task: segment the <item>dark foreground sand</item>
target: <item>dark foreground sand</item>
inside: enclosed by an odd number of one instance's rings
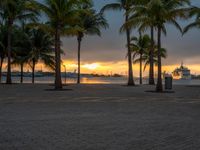
[[[149,93],[143,92],[152,88],[151,86],[129,87],[118,85],[71,85],[66,87],[72,91],[47,91],[44,89],[50,89],[54,87],[45,85],[0,85],[0,150],[200,150],[200,87],[175,86],[175,93],[161,94]]]

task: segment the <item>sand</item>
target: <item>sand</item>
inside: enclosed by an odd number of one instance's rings
[[[161,94],[144,92],[155,88],[147,85],[142,86],[132,87],[117,85],[71,85],[64,88],[72,90],[64,91],[54,91],[46,90],[54,87],[47,85],[36,85],[26,84],[24,85],[17,84],[13,85],[0,85],[0,150],[200,150],[200,87],[176,86],[174,88],[175,93],[163,93]]]

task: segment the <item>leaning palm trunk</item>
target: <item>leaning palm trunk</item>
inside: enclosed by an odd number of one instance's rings
[[[81,43],[82,39],[81,36],[78,36],[77,41],[78,39],[78,71],[77,84],[80,84],[80,55]]]
[[[4,58],[1,58],[0,65],[0,84],[2,81],[2,70]]]
[[[140,84],[142,84],[142,54],[140,54]]]
[[[23,68],[24,64],[22,62],[20,65],[21,74],[20,75],[20,83],[23,83]]]
[[[55,38],[55,60],[56,64],[55,73],[55,89],[58,90],[62,89],[62,85],[61,74],[61,57],[60,42],[60,29],[59,25],[56,29]]]
[[[8,59],[7,68],[7,75],[6,84],[11,84],[12,83],[11,78],[11,40],[12,26],[12,22],[10,19],[8,22],[8,34],[7,32],[8,36],[8,38],[7,36],[8,40],[7,55]]]
[[[161,29],[162,28],[158,27],[158,76],[156,90],[158,92],[162,92],[163,91],[162,80],[162,71],[161,56]]]
[[[133,77],[132,60],[132,55],[131,57],[132,52],[131,54],[130,42],[131,44],[130,35],[130,31],[127,27],[126,32],[127,40],[128,54],[128,85],[130,86],[135,85]],[[127,14],[126,15],[125,21],[127,22],[129,18]]]
[[[153,56],[154,58],[153,54],[154,56],[154,29],[155,28],[151,27],[151,44],[150,55],[149,60],[150,64],[149,73],[149,85],[154,85],[155,84],[154,77],[154,61]]]

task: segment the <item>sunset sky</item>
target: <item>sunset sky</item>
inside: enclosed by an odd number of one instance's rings
[[[107,74],[111,72],[116,73],[125,74],[127,71],[127,62],[125,57],[127,52],[125,47],[126,43],[125,34],[119,34],[119,29],[123,22],[123,12],[113,11],[107,11],[105,14],[107,20],[109,24],[109,28],[105,30],[102,30],[102,37],[93,36],[89,36],[84,37],[82,44],[81,53],[82,69],[82,73],[100,73]],[[162,36],[162,47],[167,48],[168,56],[166,60],[163,60],[163,70],[166,70],[168,72],[172,72],[176,67],[180,66],[181,62],[184,62],[185,65],[191,69],[192,73],[200,74],[200,29],[195,29],[190,31],[183,36],[181,34],[176,28],[170,25],[167,25],[167,30],[168,32],[166,37]],[[68,71],[73,72],[77,67],[77,42],[75,37],[66,37],[62,39],[63,44],[63,48],[65,52],[63,59]],[[113,2],[116,0],[94,0],[95,9],[98,11],[107,3]],[[191,20],[186,21],[179,21],[182,27],[186,26]],[[137,77],[139,68],[138,65],[134,65],[134,73]],[[197,2],[197,0],[193,0],[193,5],[200,6],[200,2]],[[137,35],[137,31],[133,31],[132,35]],[[38,68],[41,68],[41,65],[38,65]],[[147,74],[147,72],[144,73]]]
[[[119,29],[123,22],[123,12],[109,11],[105,13],[109,24],[110,28],[102,31],[102,36],[100,37],[95,36],[85,37],[82,44],[81,57],[83,67],[82,70],[84,72],[90,72],[105,73],[109,72],[124,73],[127,71],[127,63],[125,58],[126,54],[126,50],[125,45],[126,44],[125,35],[119,33]],[[167,37],[162,36],[162,42],[163,46],[168,50],[168,56],[166,60],[163,60],[163,69],[169,72],[173,71],[176,67],[180,65],[182,61],[187,66],[191,69],[192,73],[200,73],[200,29],[195,29],[190,31],[182,37],[181,33],[174,27],[168,24],[167,29],[168,30]],[[66,55],[63,58],[65,59],[65,63],[70,71],[72,71],[76,68],[77,46],[76,38],[67,38],[69,37],[63,39],[63,44]],[[94,3],[97,10],[107,3],[113,2],[115,0],[95,0]],[[138,76],[138,65],[134,65],[134,71],[136,76]],[[179,21],[183,27],[188,24],[190,20],[186,21]],[[200,6],[200,2],[194,0],[193,4]],[[136,31],[131,34],[133,35],[137,35]]]

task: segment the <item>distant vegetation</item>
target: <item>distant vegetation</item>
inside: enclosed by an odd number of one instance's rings
[[[34,79],[35,65],[39,62],[43,62],[46,66],[55,71],[55,89],[57,90],[62,89],[61,72],[62,61],[61,56],[64,52],[62,49],[61,37],[72,36],[77,37],[78,46],[77,50],[78,68],[78,77],[77,82],[79,85],[81,70],[80,66],[81,42],[86,35],[101,35],[101,29],[109,27],[104,16],[107,10],[118,10],[124,12],[124,23],[120,29],[120,32],[126,33],[127,46],[128,74],[128,85],[132,86],[135,85],[133,75],[133,70],[132,65],[139,62],[140,66],[140,84],[142,84],[142,71],[149,65],[149,84],[153,85],[155,84],[154,77],[154,66],[157,64],[158,72],[156,91],[161,92],[163,91],[162,80],[162,63],[161,58],[166,58],[167,54],[166,49],[162,48],[162,34],[166,35],[167,31],[166,24],[169,23],[175,26],[182,34],[194,27],[200,27],[200,9],[190,4],[190,0],[118,0],[114,3],[108,4],[102,8],[100,12],[98,12],[94,9],[92,0],[45,0],[43,4],[35,0],[1,0],[0,3],[0,82],[1,80],[3,64],[7,64],[6,84],[12,84],[11,73],[12,66],[19,66],[21,71],[21,83],[23,83],[23,73],[24,67],[29,66],[32,70],[32,81],[34,84]],[[183,29],[180,26],[177,21],[179,18],[188,19],[195,16],[196,17],[195,21]],[[132,30],[137,30],[140,36],[132,35]],[[46,23],[41,20],[41,14],[46,17]]]

